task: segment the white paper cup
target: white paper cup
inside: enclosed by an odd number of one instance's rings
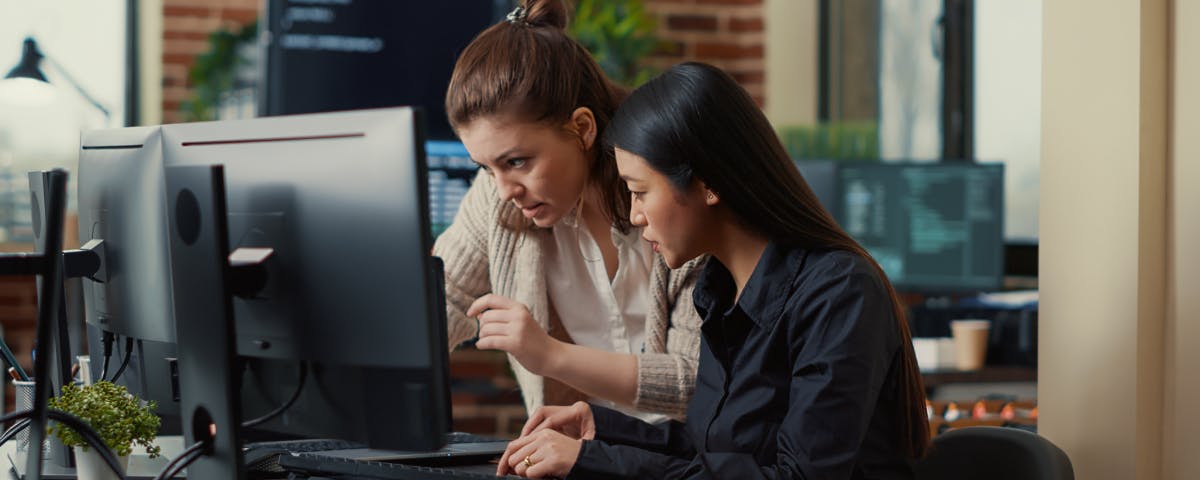
[[[983,367],[986,356],[987,350],[990,321],[977,319],[951,320],[951,328],[955,345],[956,357],[956,367],[960,370],[977,370]]]

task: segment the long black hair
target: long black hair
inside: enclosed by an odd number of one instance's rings
[[[619,108],[604,138],[607,144],[643,157],[652,169],[666,176],[678,191],[684,192],[694,178],[716,193],[741,224],[780,244],[816,249],[836,249],[851,252],[869,260],[888,291],[902,338],[900,409],[905,438],[911,456],[922,457],[930,439],[922,380],[917,367],[904,307],[882,269],[862,246],[846,233],[825,209],[792,162],[767,119],[752,98],[731,76],[711,65],[691,62],[679,64],[634,91]]]

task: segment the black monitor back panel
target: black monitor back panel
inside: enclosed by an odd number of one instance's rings
[[[244,479],[239,435],[241,421],[239,387],[236,382],[233,308],[227,286],[229,275],[224,179],[221,166],[170,167],[166,174],[169,220],[171,261],[173,265],[172,288],[175,294],[175,326],[179,341],[180,355],[179,363],[185,444],[190,445],[204,441],[211,442],[208,452],[188,467],[189,479]]]

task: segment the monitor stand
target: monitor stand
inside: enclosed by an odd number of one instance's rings
[[[207,441],[210,447],[187,468],[190,479],[216,479],[243,480],[246,475],[243,467],[240,434],[241,412],[238,376],[234,375],[236,362],[234,319],[232,300],[227,282],[230,276],[226,198],[223,166],[186,166],[166,168],[166,180],[176,328],[184,445]]]

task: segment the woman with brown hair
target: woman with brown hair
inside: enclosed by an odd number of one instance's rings
[[[479,34],[458,58],[445,102],[450,121],[474,161],[483,167],[462,202],[453,224],[437,239],[433,252],[445,260],[450,345],[477,337],[476,348],[507,351],[528,410],[583,399],[618,408],[652,422],[681,417],[693,390],[699,343],[699,318],[691,302],[692,286],[702,258],[671,271],[628,220],[629,194],[617,173],[611,150],[598,142],[625,92],[607,79],[588,52],[564,33],[568,14],[561,0],[528,0],[502,21]]]
[[[673,267],[704,255],[713,255],[697,281],[693,299],[704,322],[696,389],[684,422],[652,425],[608,409],[580,402],[568,407],[542,407],[529,419],[520,438],[510,443],[496,473],[537,477],[663,479],[683,478],[752,479],[912,479],[912,462],[923,455],[929,441],[923,390],[902,305],[884,273],[868,252],[838,226],[800,175],[758,105],[727,73],[708,65],[685,62],[635,90],[617,112],[605,140],[614,147],[620,173],[632,193],[630,219]]]

